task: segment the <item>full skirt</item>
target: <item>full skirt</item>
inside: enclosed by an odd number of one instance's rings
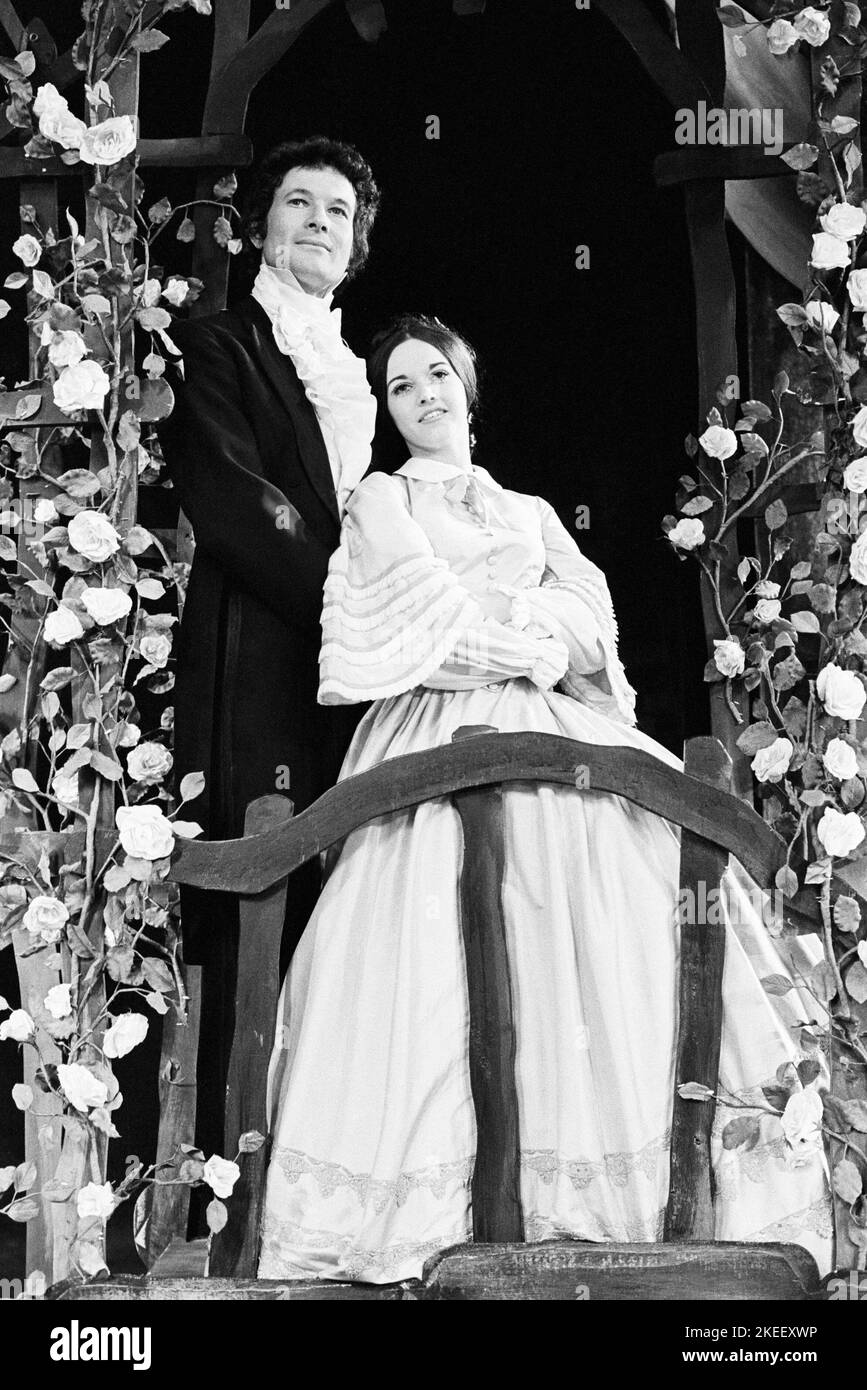
[[[468,1068],[468,1001],[458,900],[463,836],[452,800],[442,797],[376,820],[346,837],[299,945],[281,995],[269,1087],[272,1146],[263,1222],[259,1277],[310,1277],[385,1282],[415,1277],[436,1250],[473,1238],[469,1195],[477,1136]],[[502,890],[516,1025],[521,1188],[526,1240],[659,1241],[667,1196],[677,1018],[679,830],[616,795],[529,783],[504,788],[505,876]],[[765,994],[761,977],[809,969],[822,952],[815,937],[785,942],[786,961],[762,921],[762,895],[733,861],[722,880],[727,944],[720,1084],[738,1103],[766,1104],[760,1088],[799,1055],[797,1022],[811,1017],[811,1001],[793,989],[782,999]],[[488,724],[503,732],[537,730],[596,744],[637,747],[678,768],[682,763],[653,739],[567,697],[522,679],[457,693],[421,689],[374,703],[359,725],[341,772],[341,779],[395,756],[447,744],[460,726]],[[716,1239],[798,1242],[810,1250],[824,1273],[831,1265],[831,1219],[825,1158],[814,1144],[792,1151],[775,1116],[762,1113],[760,1141],[749,1149],[725,1149],[720,1130],[739,1110],[719,1106],[713,1139]]]

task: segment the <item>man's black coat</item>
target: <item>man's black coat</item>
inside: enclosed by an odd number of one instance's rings
[[[322,595],[328,560],[339,541],[339,517],[328,456],[315,413],[290,359],[276,348],[270,319],[250,296],[233,309],[174,326],[173,333],[184,356],[185,381],[174,383],[177,404],[159,432],[170,475],[195,534],[196,547],[181,624],[175,697],[175,752],[177,776],[199,770],[207,777],[203,797],[185,807],[183,814],[201,822],[208,840],[241,836],[248,802],[287,786],[297,814],[334,783],[361,710],[357,707],[324,707],[316,705]],[[200,1142],[222,1153],[223,1087],[233,1024],[232,1005],[237,955],[237,908],[228,896],[183,889],[182,907],[185,959],[204,964],[204,986],[199,1081]],[[311,863],[290,880],[284,947],[284,965],[312,909],[318,886],[318,867]]]

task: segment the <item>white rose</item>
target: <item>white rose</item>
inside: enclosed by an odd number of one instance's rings
[[[43,628],[43,634],[46,641],[53,644],[62,645],[80,639],[84,634],[84,630],[76,614],[70,609],[61,604],[46,617]]]
[[[138,745],[127,756],[127,771],[134,781],[146,784],[159,782],[172,769],[173,761],[171,753],[160,743],[146,741]]]
[[[240,1176],[240,1167],[233,1161],[227,1160],[217,1155],[214,1155],[205,1162],[203,1176],[204,1180],[218,1198],[226,1198],[230,1196],[235,1185]]]
[[[63,902],[53,896],[41,895],[32,899],[22,919],[22,926],[33,935],[39,936],[47,942],[54,942],[60,939],[62,929],[69,918],[68,910]]]
[[[106,1222],[114,1211],[116,1203],[111,1183],[107,1182],[102,1185],[90,1182],[77,1193],[77,1210],[79,1218],[96,1218]]]
[[[59,517],[53,502],[50,498],[45,497],[38,499],[35,505],[33,515],[35,522],[40,525],[52,525],[58,521]]]
[[[801,37],[799,33],[788,20],[777,19],[768,27],[767,36],[770,52],[776,56],[784,55]]]
[[[186,280],[178,277],[170,277],[162,292],[163,298],[176,307],[180,306],[187,297],[189,290],[189,285]]]
[[[812,301],[805,306],[807,318],[812,327],[830,334],[840,317],[839,313],[829,304],[817,301]]]
[[[825,43],[830,33],[830,22],[828,16],[814,7],[808,6],[797,15],[794,22],[794,26],[799,36],[812,46],[818,47]]]
[[[867,406],[862,405],[857,412],[851,421],[853,432],[853,437],[856,443],[862,447],[867,447]]]
[[[67,414],[90,409],[101,409],[111,384],[108,376],[100,364],[94,361],[83,361],[63,369],[53,385],[53,394],[54,402],[60,410]]]
[[[112,1058],[119,1058],[126,1055],[143,1041],[148,1031],[148,1019],[140,1013],[131,1012],[118,1016],[104,1035],[103,1050],[106,1056]]]
[[[108,1087],[86,1067],[77,1063],[59,1064],[57,1069],[58,1079],[65,1095],[74,1108],[84,1113],[90,1109],[104,1105],[108,1097]]]
[[[67,149],[79,148],[86,128],[84,122],[70,112],[66,100],[52,83],[45,83],[38,90],[33,105],[33,111],[38,120],[40,134]]]
[[[867,695],[863,684],[855,672],[845,670],[834,664],[828,664],[820,671],[816,683],[817,692],[829,715],[849,720],[860,717]]]
[[[29,1014],[23,1008],[12,1011],[7,1019],[0,1023],[0,1041],[9,1039],[21,1042],[25,1041],[33,1034],[35,1025]]]
[[[776,620],[780,615],[781,609],[781,605],[780,601],[773,599],[760,599],[755,608],[754,613],[756,621],[762,624],[768,624]]]
[[[113,166],[136,149],[136,133],[134,123],[129,115],[109,118],[86,129],[81,141],[80,154],[82,161],[90,165]]]
[[[141,638],[139,646],[142,658],[149,664],[159,669],[165,666],[171,653],[171,638],[161,631],[147,633]]]
[[[42,250],[40,242],[31,234],[23,234],[13,244],[12,249],[14,254],[20,258],[26,267],[30,268],[36,265],[40,258]]]
[[[773,599],[777,598],[780,592],[780,586],[778,583],[765,579],[758,581],[754,587],[754,593],[758,598],[769,599]]]
[[[106,516],[101,513],[90,510],[82,510],[71,518],[68,525],[68,536],[71,547],[90,560],[101,562],[106,560],[119,549],[120,536]]]
[[[851,492],[862,493],[867,487],[867,455],[853,460],[848,464],[843,474],[843,486]]]
[[[54,333],[51,338],[48,350],[48,359],[55,368],[61,368],[77,365],[89,351],[81,335],[73,331],[61,330]]]
[[[766,747],[758,750],[752,760],[751,766],[757,780],[763,783],[770,781],[775,782],[780,780],[788,770],[794,750],[793,744],[787,737],[776,738],[773,743]]]
[[[835,203],[820,219],[820,224],[825,231],[846,241],[854,239],[862,234],[867,224],[867,216],[861,208],[848,203]]]
[[[745,653],[738,640],[724,639],[714,639],[714,661],[717,668],[724,676],[731,677],[739,675],[743,672],[745,663]]]
[[[850,254],[847,242],[829,233],[821,232],[813,235],[813,247],[810,263],[816,268],[822,269],[843,268],[849,266]]]
[[[853,545],[849,557],[849,564],[852,577],[859,584],[867,585],[867,532],[862,532]]]
[[[823,1144],[821,1126],[823,1107],[821,1096],[815,1090],[801,1090],[789,1096],[780,1121],[786,1141],[790,1148],[806,1160],[822,1150]]]
[[[161,289],[160,281],[155,278],[148,278],[142,285],[140,302],[142,307],[155,307],[160,299]]]
[[[44,1000],[44,1007],[56,1020],[68,1017],[72,1013],[71,992],[71,985],[67,983],[61,983],[50,988]]]
[[[80,594],[80,600],[84,608],[98,625],[108,625],[119,621],[126,617],[132,608],[131,596],[121,588],[88,587]]]
[[[674,527],[667,532],[667,539],[677,548],[689,551],[702,545],[706,538],[703,524],[700,520],[692,518],[685,518],[678,521]]]
[[[826,808],[816,828],[817,835],[827,854],[839,857],[846,857],[863,841],[865,834],[864,827],[858,815],[854,812],[842,813],[831,807]]]
[[[51,789],[54,795],[63,806],[71,810],[78,810],[80,806],[78,771],[68,775],[61,772],[56,773],[51,783]]]
[[[841,780],[847,780],[857,775],[858,765],[856,753],[850,745],[838,737],[833,737],[829,742],[823,756],[823,760],[826,770],[833,776]]]
[[[699,438],[699,443],[708,455],[724,461],[734,454],[737,448],[737,434],[732,430],[723,426],[711,425]]]
[[[171,823],[156,806],[150,805],[121,807],[116,810],[116,822],[120,835],[121,845],[127,854],[134,858],[153,860],[165,857],[173,851],[174,833]]]
[[[850,300],[854,309],[860,312],[867,311],[867,269],[862,268],[851,271],[847,281],[847,288]]]

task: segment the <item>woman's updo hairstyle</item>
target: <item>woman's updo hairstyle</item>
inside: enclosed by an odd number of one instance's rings
[[[467,398],[468,411],[472,412],[478,398],[478,374],[475,352],[466,339],[435,317],[421,314],[407,313],[397,317],[374,336],[368,358],[368,379],[382,412],[387,413],[387,369],[391,354],[398,345],[408,340],[421,340],[436,348],[448,362],[463,384]]]

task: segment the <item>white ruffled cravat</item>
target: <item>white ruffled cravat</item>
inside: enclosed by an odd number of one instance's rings
[[[319,421],[330,462],[341,517],[347,499],[369,468],[376,415],[376,404],[368,383],[364,363],[350,351],[341,336],[341,310],[332,308],[332,292],[321,298],[305,292],[291,271],[266,264],[263,259],[252,292],[270,318],[277,347],[291,359]]]

